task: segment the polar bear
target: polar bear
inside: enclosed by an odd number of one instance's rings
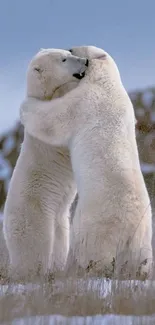
[[[25,129],[24,139],[19,157],[16,164],[10,184],[4,210],[4,235],[9,253],[12,272],[18,276],[26,277],[38,272],[45,274],[49,269],[52,271],[63,268],[66,262],[69,246],[69,209],[76,193],[76,187],[72,171],[69,154],[67,148],[57,148],[46,144],[32,136]],[[31,61],[28,69],[27,78],[27,96],[32,96],[43,99],[60,96],[77,85],[84,72],[87,67],[87,59],[73,57],[70,51],[51,49],[41,50]]]
[[[70,250],[68,261],[68,265],[71,269],[75,263],[84,270],[110,275],[116,272],[117,276],[145,278],[151,276],[152,266],[152,213],[148,194],[141,171],[140,166],[135,134],[135,118],[132,104],[122,84],[120,75],[116,64],[109,53],[105,53],[90,61],[86,75],[75,89],[60,98],[45,102],[32,98],[27,98],[21,106],[21,120],[30,134],[45,142],[58,146],[68,146],[70,152],[73,171],[77,186],[79,198],[72,226]],[[72,49],[72,54],[80,55],[80,49]]]

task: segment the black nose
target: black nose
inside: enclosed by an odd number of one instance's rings
[[[86,61],[85,65],[88,67],[89,63],[89,60],[87,58]]]

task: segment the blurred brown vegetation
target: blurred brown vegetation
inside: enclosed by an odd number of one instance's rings
[[[155,159],[155,88],[151,88],[141,91],[136,91],[129,94],[134,106],[137,120],[136,130],[137,132],[137,139],[140,158],[142,165],[142,169],[148,189],[152,199],[154,198],[154,181]],[[19,154],[20,150],[20,146],[22,142],[23,138],[23,128],[19,122],[17,125],[4,135],[0,135],[0,210],[4,209],[3,208],[7,192],[9,181],[11,176]]]

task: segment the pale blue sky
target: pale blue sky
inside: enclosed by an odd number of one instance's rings
[[[149,0],[145,1],[139,0],[110,0],[106,1],[102,0],[65,0],[0,0],[0,90],[0,133],[12,126],[18,118],[19,105],[24,97],[25,87],[25,76],[27,65],[32,56],[42,47],[69,48],[73,46],[84,45],[95,45],[103,48],[109,52],[115,59],[119,67],[125,87],[129,90],[155,85],[155,0]]]

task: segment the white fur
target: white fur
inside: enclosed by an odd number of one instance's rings
[[[85,77],[80,83],[78,87],[63,97],[46,103],[33,99],[27,99],[21,107],[21,118],[29,133],[41,140],[54,145],[68,146],[70,150],[72,165],[79,195],[79,199],[76,214],[73,220],[73,227],[71,237],[71,248],[68,262],[70,267],[76,262],[79,267],[90,269],[94,264],[94,269],[100,272],[112,272],[115,263],[120,272],[123,265],[123,271],[135,272],[138,270],[143,277],[145,272],[150,274],[152,266],[152,218],[150,202],[141,172],[135,136],[135,118],[132,104],[122,84],[118,69],[112,58],[105,52],[105,57],[91,61]],[[79,55],[79,49],[73,49],[73,54]]]
[[[3,222],[0,218],[0,278],[6,278],[8,276],[9,262],[9,256],[5,241],[3,233]]]
[[[76,188],[70,161],[69,153],[66,148],[59,148],[46,144],[32,136],[25,129],[24,139],[19,157],[16,164],[12,177],[5,205],[4,214],[4,234],[9,254],[12,269],[16,275],[24,277],[39,272],[45,274],[50,269],[51,271],[63,269],[66,262],[69,246],[69,208],[75,196]],[[27,76],[27,96],[31,96],[44,99],[62,96],[64,93],[77,86],[79,80],[73,77],[73,73],[80,72],[85,70],[85,59],[73,58],[70,52],[62,50],[47,49],[39,52],[32,60],[29,66]],[[66,62],[62,62],[63,58],[67,58]]]

